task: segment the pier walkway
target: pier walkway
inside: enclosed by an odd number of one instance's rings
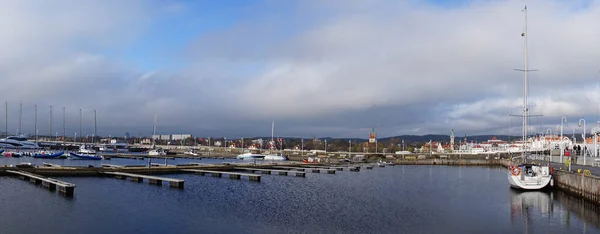
[[[300,166],[296,167],[282,166],[274,166],[273,168],[289,169],[291,170],[304,171],[308,169],[310,169],[311,172],[315,173],[319,173],[322,171],[326,172],[328,174],[335,174],[336,170],[337,169],[331,169],[318,167],[312,166]]]
[[[243,176],[247,176],[251,182],[252,181],[260,182],[261,178],[261,176],[256,174],[242,173],[237,172],[217,171],[208,170],[192,169],[181,169],[181,171],[190,172],[196,173],[202,175],[208,174],[212,174],[215,177],[222,177],[222,174],[228,174],[230,179],[240,179],[242,175]]]
[[[275,172],[279,174],[280,175],[288,175],[288,173],[295,173],[295,176],[300,177],[305,177],[306,175],[306,173],[305,172],[297,171],[279,170],[275,169],[269,169],[251,168],[239,167],[235,167],[234,169],[251,171],[252,172],[260,171],[263,174],[270,174],[273,172]]]
[[[162,181],[168,181],[170,185],[170,187],[173,187],[183,189],[184,187],[184,180],[168,178],[166,177],[161,177],[146,175],[137,174],[120,172],[101,172],[104,174],[111,175],[115,177],[116,178],[122,179],[126,179],[128,176],[132,181],[141,182],[142,182],[144,178],[148,180],[149,184],[151,184],[162,185]]]
[[[18,175],[21,179],[25,180],[25,179],[29,178],[30,182],[36,184],[40,184],[50,190],[55,190],[59,186],[59,193],[60,193],[66,196],[73,196],[75,186],[77,185],[51,178],[24,171],[6,170],[7,173]]]

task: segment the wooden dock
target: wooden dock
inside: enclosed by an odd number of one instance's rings
[[[293,170],[300,171],[304,171],[308,169],[310,169],[312,173],[319,173],[322,171],[326,172],[328,174],[335,174],[336,170],[337,169],[331,169],[319,167],[299,167],[281,166],[275,166],[272,168],[277,168]]]
[[[280,170],[274,169],[269,169],[251,168],[239,167],[235,167],[234,169],[251,171],[253,173],[257,171],[259,171],[263,174],[268,174],[277,173],[280,175],[287,175],[290,173],[295,173],[295,176],[298,177],[306,177],[306,173],[305,172],[297,171]]]
[[[59,193],[66,196],[73,196],[75,186],[77,185],[51,178],[24,171],[5,170],[7,171],[5,172],[17,175],[24,180],[29,179],[29,181],[35,184],[40,184],[50,190],[54,190],[58,187]]]
[[[241,179],[241,176],[247,176],[251,182],[252,181],[260,182],[261,178],[261,176],[256,174],[242,173],[237,172],[217,171],[208,170],[192,169],[181,169],[181,171],[190,172],[196,173],[202,175],[208,174],[212,174],[214,178],[215,177],[222,177],[222,174],[228,174],[230,179]]]
[[[182,189],[184,188],[184,180],[170,178],[145,175],[129,173],[119,172],[103,172],[103,174],[105,174],[113,176],[116,178],[123,179],[129,178],[133,181],[138,182],[143,182],[144,178],[148,180],[149,184],[162,185],[162,181],[168,181],[171,187]]]

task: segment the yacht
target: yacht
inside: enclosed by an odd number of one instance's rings
[[[236,156],[236,159],[248,160],[249,159],[263,159],[267,156],[263,154],[258,154],[247,152],[249,153],[246,153],[240,154]]]
[[[265,155],[264,160],[267,161],[283,161],[288,160],[286,156],[281,154],[268,154],[270,155]]]
[[[110,144],[105,144],[100,146],[98,150],[102,152],[109,153],[129,153],[129,145],[126,143],[112,143]]]
[[[165,156],[167,155],[165,151],[162,149],[153,149],[149,151],[148,150],[148,155],[151,156]]]
[[[0,148],[13,149],[39,149],[41,148],[37,143],[29,141],[26,137],[22,136],[9,136],[9,137],[1,139],[0,140]]]
[[[80,159],[95,160],[99,160],[103,159],[103,157],[98,155],[96,155],[96,151],[90,147],[86,147],[86,145],[81,145],[77,153],[72,153],[71,151],[70,155],[72,159]]]
[[[543,166],[527,163],[528,151],[527,144],[523,144],[523,148],[522,155],[512,159],[521,158],[524,163],[516,165],[515,166],[511,160],[507,175],[510,186],[514,188],[526,190],[538,190],[550,185],[552,186],[552,168],[548,165]],[[524,76],[523,99],[523,115],[519,117],[523,117],[523,142],[526,142],[527,138],[528,105],[527,100],[527,72],[528,74],[527,60],[527,6],[524,10],[525,14],[525,31],[523,34],[525,47],[524,54],[524,68],[522,69]]]

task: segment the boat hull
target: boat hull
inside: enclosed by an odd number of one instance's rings
[[[549,167],[545,166],[533,166],[530,168],[530,172],[535,172],[535,175],[531,174],[523,174],[526,169],[522,167],[515,167],[509,168],[507,175],[510,186],[516,189],[529,190],[539,190],[545,188],[550,185],[552,181],[552,176]]]
[[[36,158],[44,158],[49,159],[60,158],[64,158],[63,156],[64,152],[57,152],[59,153],[49,154],[36,154],[31,157]]]
[[[70,153],[70,156],[74,159],[92,160],[100,160],[103,158],[100,156],[85,155],[81,155],[74,153]]]

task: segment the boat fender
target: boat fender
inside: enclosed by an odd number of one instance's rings
[[[554,186],[553,179],[551,179],[550,182],[550,186],[553,187]]]
[[[511,174],[514,176],[518,176],[520,174],[521,170],[517,167],[513,167],[511,170]]]

